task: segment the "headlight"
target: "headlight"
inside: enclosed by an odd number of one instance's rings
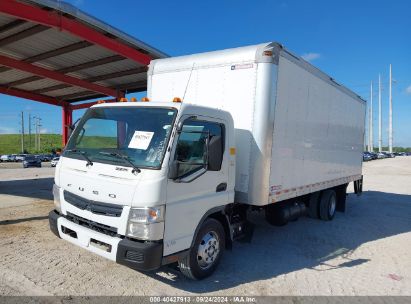
[[[147,223],[145,224],[152,223],[160,222],[164,221],[164,213],[165,209],[163,205],[158,207],[134,208],[130,209],[129,220],[130,222],[141,223]]]
[[[55,184],[53,184],[53,193],[55,209],[59,212],[61,213],[61,209],[60,192],[60,187],[59,187]]]
[[[158,207],[136,208],[130,209],[128,226],[127,229],[127,235],[136,238],[146,240],[150,240],[154,241],[163,239],[164,227],[164,220],[165,206],[160,206]]]

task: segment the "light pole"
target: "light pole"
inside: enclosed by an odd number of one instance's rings
[[[392,116],[392,66],[390,63],[389,68],[389,152],[392,153],[393,151],[393,135]]]
[[[382,115],[381,110],[382,112],[381,95],[381,76],[379,73],[379,92],[378,96],[379,108],[379,138],[378,142],[379,148],[379,152],[382,152]]]
[[[371,80],[370,95],[370,100],[369,119],[369,151],[372,152],[373,152],[373,83]]]

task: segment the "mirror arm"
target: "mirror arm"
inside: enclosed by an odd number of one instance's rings
[[[74,123],[69,126],[69,128],[73,131],[74,130],[76,125],[79,121],[81,118],[78,118]]]

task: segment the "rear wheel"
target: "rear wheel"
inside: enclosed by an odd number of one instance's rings
[[[315,192],[310,195],[309,203],[308,208],[308,213],[311,218],[319,219],[319,208],[320,196],[320,192]]]
[[[319,211],[320,219],[328,221],[333,219],[334,216],[336,211],[337,203],[337,199],[336,192],[333,190],[324,190],[321,196],[320,205]]]
[[[224,229],[220,222],[212,218],[208,218],[202,225],[197,234],[194,244],[190,249],[186,257],[182,258],[179,262],[179,267],[182,274],[191,279],[196,279],[194,280],[202,279],[211,275],[217,267],[225,248],[225,236]]]

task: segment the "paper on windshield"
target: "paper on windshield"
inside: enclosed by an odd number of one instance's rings
[[[146,150],[149,146],[154,134],[154,132],[142,131],[135,131],[132,138],[129,143],[128,147],[130,148],[137,149]]]

